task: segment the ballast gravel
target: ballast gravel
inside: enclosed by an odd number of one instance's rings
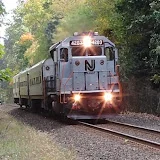
[[[160,117],[144,113],[138,113],[130,112],[126,112],[126,113],[118,115],[114,115],[114,116],[111,115],[107,117],[107,119],[112,120],[114,120],[120,122],[131,124],[139,126],[141,126],[152,129],[157,130],[159,130],[160,132]]]
[[[108,134],[80,125],[70,125],[64,124],[57,120],[53,118],[47,118],[43,116],[35,114],[30,113],[23,110],[14,105],[2,105],[0,109],[1,110],[10,114],[18,120],[25,124],[35,128],[36,129],[49,134],[52,135],[54,143],[66,149],[70,149],[75,155],[77,160],[160,160],[160,150],[156,149],[146,146],[124,139]],[[128,114],[119,115],[119,120],[128,123],[125,120],[125,118],[132,124],[138,125],[137,124],[150,127],[154,129],[156,128],[159,129],[160,127],[160,118],[152,115],[146,115],[147,113],[144,118],[141,114],[132,113]]]

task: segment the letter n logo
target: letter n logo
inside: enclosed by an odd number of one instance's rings
[[[91,60],[91,65],[86,59],[85,61],[85,70],[88,71],[86,70],[93,71],[95,68],[95,60]]]

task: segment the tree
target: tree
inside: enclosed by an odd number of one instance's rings
[[[115,20],[115,14],[114,10],[115,6],[115,1],[97,0],[89,0],[85,1],[78,2],[74,5],[72,5],[73,8],[66,12],[65,13],[67,14],[63,15],[63,19],[62,19],[57,27],[56,33],[55,33],[54,37],[55,41],[57,39],[59,40],[65,38],[65,37],[73,34],[73,32],[78,31],[78,32],[87,31],[98,31],[99,33],[108,37],[112,40],[114,41],[115,39],[113,33],[114,32],[113,29],[114,29],[113,24],[115,24],[114,18]]]
[[[28,48],[24,54],[24,56],[28,58],[30,66],[31,65],[32,65],[47,57],[48,55],[48,50],[53,41],[55,34],[57,26],[60,22],[60,20],[64,18],[72,9],[82,3],[82,1],[75,0],[71,0],[69,4],[67,0],[37,0],[28,0],[27,2],[22,5],[19,11],[23,16],[22,18],[24,23],[22,24],[28,28],[30,33],[34,36],[34,39],[32,45]],[[56,41],[58,40],[57,38]]]
[[[150,64],[153,70],[155,70],[157,73],[160,68],[160,28],[159,30],[160,26],[160,2],[159,0],[155,0],[151,3],[150,4],[151,9],[150,19],[152,20],[153,24],[153,30],[151,32],[151,36],[149,45],[150,49]]]
[[[7,31],[8,42],[6,44],[6,50],[8,62],[12,67],[18,70],[23,70],[26,66],[31,66],[36,63],[48,56],[48,50],[52,43],[61,40],[67,36],[71,35],[76,31],[80,32],[85,31],[98,31],[99,33],[109,37],[111,40],[116,41],[113,29],[114,29],[113,24],[115,24],[114,19],[115,14],[114,10],[115,6],[115,1],[111,2],[108,0],[106,4],[106,0],[87,0],[89,1],[83,0],[82,1],[76,0],[70,0],[68,4],[68,0],[30,0],[20,3],[19,7],[15,10],[14,23],[10,25]],[[26,35],[30,35],[34,38],[29,41],[21,40],[26,38]],[[16,67],[13,67],[16,60]],[[15,55],[11,58],[11,55]]]
[[[6,30],[5,50],[6,54],[4,55],[5,61],[8,65],[8,67],[13,68],[14,70],[14,74],[20,71],[25,69],[28,65],[28,60],[24,55],[24,54],[27,49],[31,44],[31,42],[29,42],[27,43],[23,37],[23,35],[26,36],[25,34],[28,33],[28,28],[23,25],[22,20],[22,15],[18,14],[16,10],[14,12],[14,22],[12,22]]]
[[[122,0],[117,2],[117,11],[122,21],[123,27],[122,32],[122,36],[124,40],[124,52],[122,60],[124,64],[124,70],[129,73],[132,74],[137,74],[138,72],[142,73],[142,71],[147,70],[151,73],[160,67],[160,61],[159,42],[160,30],[159,32],[160,24],[160,13],[159,0],[132,0],[128,1],[126,0]]]
[[[4,5],[1,0],[0,2],[0,26],[1,26],[3,18],[4,13],[5,15],[5,10]]]
[[[10,71],[7,67],[7,69],[4,69],[0,70],[0,81],[4,81],[5,80],[9,81],[10,75],[9,77]],[[0,0],[0,27],[2,23],[2,19],[5,12],[4,6],[2,2]],[[3,56],[5,52],[4,51],[4,47],[1,43],[0,46],[0,58],[2,58],[2,56]],[[1,61],[0,63],[2,64],[4,62]]]

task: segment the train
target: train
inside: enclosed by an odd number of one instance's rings
[[[72,36],[65,38],[65,39],[54,44],[49,49],[49,57],[43,60],[31,67],[19,73],[13,77],[13,90],[14,102],[22,107],[23,106],[34,112],[44,111],[53,113],[57,115],[71,119],[103,119],[112,114],[117,114],[121,112],[121,102],[122,96],[119,77],[118,50],[113,42],[110,41],[107,37],[98,35],[98,32],[84,32],[80,33],[76,32]]]

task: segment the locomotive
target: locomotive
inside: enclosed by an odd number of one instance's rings
[[[52,112],[58,115],[69,118],[76,119],[102,119],[111,114],[116,114],[121,112],[121,92],[119,78],[118,51],[114,44],[107,37],[98,35],[98,32],[85,32],[81,33],[75,32],[74,35],[52,45],[49,49],[50,57],[21,72],[13,77],[13,87],[14,103],[19,104],[22,108],[23,104],[27,108],[35,112],[42,111]]]

